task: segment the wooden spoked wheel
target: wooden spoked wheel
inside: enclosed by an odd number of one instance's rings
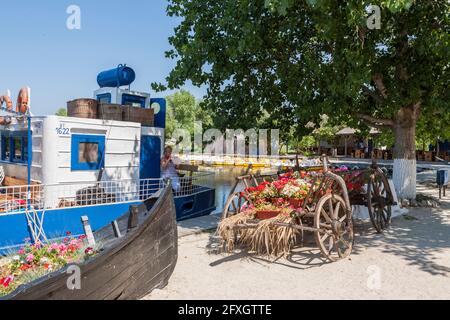
[[[331,261],[336,261],[348,257],[352,251],[354,240],[353,222],[352,218],[351,209],[347,207],[346,203],[341,196],[333,194],[328,194],[321,198],[318,203],[315,212],[314,227],[321,231],[315,231],[315,237],[317,245],[325,257]]]
[[[376,171],[370,177],[367,189],[367,204],[370,217],[372,223],[378,233],[382,233],[384,229],[388,228],[391,222],[392,207],[391,205],[392,203],[391,198],[392,196],[388,181],[385,176],[381,173]]]
[[[241,212],[243,207],[249,202],[242,196],[240,192],[235,192],[229,196],[225,204],[224,209],[222,215],[222,219],[224,219],[237,214]]]

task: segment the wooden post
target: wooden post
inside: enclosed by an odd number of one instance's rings
[[[82,216],[81,219],[83,226],[84,231],[88,241],[88,244],[92,246],[95,246],[96,242],[93,234],[92,229],[90,225],[88,216]]]
[[[114,233],[116,238],[121,238],[122,236],[121,231],[120,233],[120,229],[118,225],[117,220],[115,220],[111,222]]]
[[[137,205],[131,205],[129,209],[128,229],[129,230],[136,228],[138,224],[138,215],[139,209]]]
[[[348,153],[348,137],[346,134],[345,139],[345,157],[347,157]]]

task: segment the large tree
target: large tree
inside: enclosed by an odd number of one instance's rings
[[[422,113],[438,109],[445,113],[449,112],[448,93],[446,89],[449,79],[449,3],[445,0],[397,0],[375,1],[353,0],[347,1],[325,0],[169,0],[168,15],[181,17],[182,21],[169,41],[173,48],[167,52],[167,58],[177,59],[177,64],[168,77],[166,84],[154,84],[154,89],[175,88],[182,86],[188,78],[195,85],[208,85],[208,90],[203,104],[223,116],[229,126],[250,126],[265,112],[276,122],[293,127],[314,120],[323,113],[354,126],[366,124],[384,129],[392,130],[395,137],[394,159],[394,183],[401,198],[414,198],[416,193],[416,160],[415,149],[416,123]],[[367,11],[372,4],[381,7],[381,29],[369,28],[376,12]]]

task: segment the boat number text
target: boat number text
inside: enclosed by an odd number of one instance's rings
[[[61,136],[61,135],[64,136],[69,136],[70,134],[70,128],[66,128],[62,123],[59,128],[58,126],[56,129],[57,134]]]

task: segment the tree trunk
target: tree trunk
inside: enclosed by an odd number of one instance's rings
[[[417,174],[416,151],[416,146],[415,142],[416,134],[416,125],[420,110],[420,104],[413,105],[401,108],[395,116],[393,129],[395,138],[395,143],[393,156],[394,160],[393,180],[397,194],[400,199],[416,199],[416,180]]]

